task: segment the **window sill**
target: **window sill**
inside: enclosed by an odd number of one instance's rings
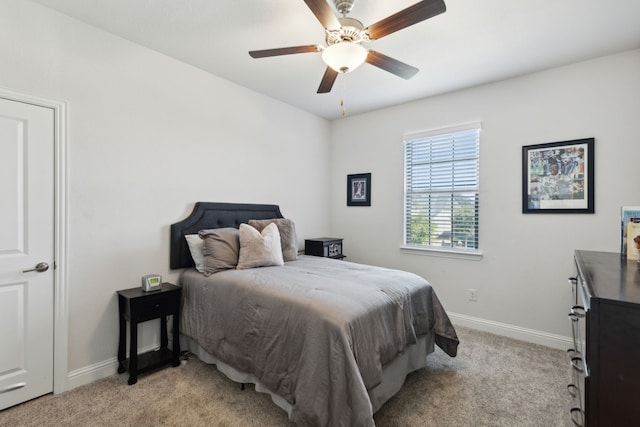
[[[462,250],[444,249],[408,246],[401,246],[400,249],[402,253],[417,255],[431,256],[440,257],[472,260],[477,261],[481,260],[483,256],[482,252],[478,250]]]

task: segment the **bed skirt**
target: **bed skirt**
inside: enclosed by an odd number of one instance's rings
[[[399,391],[404,383],[407,375],[412,372],[426,366],[426,356],[434,351],[434,333],[418,337],[418,342],[407,347],[406,351],[383,368],[380,383],[368,392],[374,414],[380,409],[382,405]],[[245,384],[250,383],[254,384],[256,391],[269,394],[273,402],[290,416],[292,407],[284,398],[270,391],[259,381],[253,375],[239,371],[223,362],[219,361],[215,357],[204,350],[196,341],[180,334],[180,345],[182,350],[188,350],[203,362],[209,364],[215,364],[218,370],[228,377],[232,381]]]

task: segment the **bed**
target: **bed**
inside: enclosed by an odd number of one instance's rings
[[[426,366],[426,357],[437,346],[455,358],[459,341],[455,330],[430,284],[418,276],[408,272],[319,257],[291,254],[292,239],[297,249],[297,239],[293,222],[283,217],[277,205],[197,202],[190,216],[170,227],[170,269],[182,269],[179,282],[183,289],[180,329],[181,345],[206,363],[215,363],[218,369],[235,382],[255,384],[256,390],[269,393],[273,401],[288,413],[290,423],[302,426],[374,426],[373,414],[401,388],[407,374]],[[204,242],[205,261],[216,265],[224,257],[212,249],[230,242],[224,233],[234,234],[239,233],[237,267],[203,270],[203,261],[189,248],[195,234]],[[247,252],[254,238],[268,246],[277,246],[283,256],[262,267],[247,263]]]

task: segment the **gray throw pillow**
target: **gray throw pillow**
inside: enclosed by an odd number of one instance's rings
[[[237,265],[240,249],[239,234],[239,230],[234,227],[202,230],[198,233],[203,242],[203,273],[206,277],[217,272],[229,269],[235,269]]]

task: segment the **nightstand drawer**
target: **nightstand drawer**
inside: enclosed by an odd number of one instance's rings
[[[142,322],[175,313],[178,309],[179,304],[179,300],[169,293],[154,295],[150,295],[145,298],[143,303],[138,304],[134,299],[131,303],[131,311],[136,318],[135,321]]]

